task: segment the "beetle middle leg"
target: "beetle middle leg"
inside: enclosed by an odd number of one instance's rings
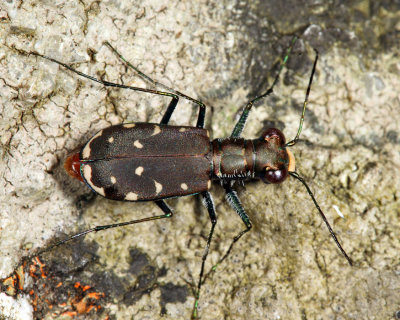
[[[236,212],[240,217],[247,228],[240,232],[234,237],[232,242],[227,251],[224,255],[211,269],[208,273],[204,275],[204,268],[206,259],[208,254],[211,241],[214,230],[216,223],[216,218],[214,205],[212,201],[211,195],[207,192],[202,193],[204,203],[208,210],[212,224],[205,251],[202,259],[202,263],[198,285],[196,294],[195,299],[196,297],[192,315],[192,319],[197,319],[197,314],[198,303],[200,295],[200,290],[202,285],[212,272],[216,270],[217,266],[223,262],[229,255],[235,243],[246,233],[251,230],[252,226],[250,219],[246,213],[235,191],[228,184],[224,184],[223,186],[226,192],[226,196],[227,200],[230,205]]]
[[[198,281],[197,290],[195,294],[195,301],[192,314],[192,319],[198,319],[198,305],[200,294],[201,287],[204,281],[203,280],[205,263],[208,255],[211,242],[214,231],[217,221],[214,203],[211,194],[207,191],[201,193],[202,198],[204,206],[207,208],[211,222],[212,223],[207,242],[202,258],[202,263]]]
[[[224,184],[223,186],[226,192],[226,198],[229,204],[235,211],[239,215],[246,227],[246,228],[238,233],[233,239],[228,249],[224,255],[211,269],[204,277],[203,282],[210,276],[212,272],[214,272],[219,265],[228,257],[231,252],[234,245],[243,235],[251,230],[252,226],[249,216],[246,213],[237,195],[236,191],[232,189],[230,185]]]
[[[213,268],[214,269],[222,262],[227,258],[231,251],[235,243],[246,233],[251,230],[252,226],[249,216],[246,213],[237,195],[236,191],[232,189],[229,185],[224,185],[224,188],[226,192],[226,198],[231,207],[235,210],[238,215],[239,215],[246,227],[246,229],[245,229],[240,232],[234,237],[232,242],[230,246],[225,254],[220,260]]]
[[[184,94],[177,90],[171,88],[151,78],[144,73],[128,61],[107,41],[103,43],[110,48],[118,57],[122,61],[129,67],[133,69],[141,78],[154,86],[162,88],[162,89],[188,100],[198,105],[200,109],[199,108],[199,113],[197,123],[195,127],[204,128],[204,124],[206,107],[202,102],[198,100]],[[177,98],[173,98],[168,107],[160,123],[163,124],[168,124],[171,116],[176,107],[178,100]]]

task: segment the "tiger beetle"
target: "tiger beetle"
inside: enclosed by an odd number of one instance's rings
[[[211,222],[211,227],[204,250],[198,282],[196,288],[192,318],[197,318],[201,287],[208,275],[222,262],[227,258],[236,242],[252,228],[252,224],[241,203],[233,186],[238,181],[262,180],[265,184],[275,184],[283,182],[289,175],[302,182],[340,251],[352,266],[352,261],[342,247],[309,187],[302,177],[295,170],[295,158],[287,147],[292,147],[298,142],[304,120],[305,112],[318,59],[317,49],[304,101],[298,130],[294,139],[286,143],[283,133],[275,128],[267,128],[259,138],[250,140],[240,137],[254,103],[271,94],[287,61],[297,38],[294,36],[272,84],[268,90],[247,103],[229,138],[210,140],[208,131],[204,127],[206,106],[201,102],[150,78],[130,63],[115,49],[108,42],[104,43],[128,66],[147,82],[156,87],[163,88],[164,91],[129,86],[110,82],[87,75],[57,60],[35,52],[30,53],[56,63],[81,76],[99,83],[107,87],[121,88],[169,97],[172,99],[159,123],[127,123],[111,126],[100,131],[91,138],[80,151],[69,156],[66,160],[64,166],[69,175],[85,183],[96,193],[108,199],[122,201],[154,201],[164,214],[130,221],[95,227],[71,236],[48,247],[45,251],[92,232],[171,217],[173,213],[164,200],[168,198],[199,194],[208,212]],[[204,273],[205,265],[217,220],[214,203],[209,190],[213,181],[219,181],[225,191],[228,203],[243,221],[245,228],[234,237],[227,251],[209,273]],[[179,96],[198,105],[199,111],[196,126],[173,126],[168,124],[179,100]]]

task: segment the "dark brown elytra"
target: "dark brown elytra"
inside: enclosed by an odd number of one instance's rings
[[[233,187],[235,181],[261,180],[266,183],[281,183],[290,175],[304,185],[339,249],[351,265],[351,260],[342,247],[305,181],[296,173],[294,157],[288,148],[296,144],[299,139],[303,124],[305,111],[318,58],[317,50],[307,90],[296,138],[287,143],[282,132],[274,128],[267,128],[259,138],[250,140],[240,137],[253,104],[272,93],[296,40],[294,37],[280,66],[277,74],[270,88],[259,96],[247,103],[229,138],[210,140],[208,131],[204,129],[205,105],[201,102],[151,79],[127,61],[107,42],[105,44],[114,51],[123,62],[137,72],[139,76],[154,86],[162,88],[164,91],[134,87],[109,82],[84,74],[57,60],[31,51],[31,53],[56,63],[79,75],[109,87],[122,88],[170,97],[172,99],[160,123],[129,123],[109,127],[100,131],[90,139],[80,151],[68,157],[64,166],[71,176],[84,182],[95,192],[108,199],[124,201],[154,201],[164,214],[130,221],[95,227],[72,236],[56,243],[44,251],[89,233],[122,226],[172,217],[173,212],[165,202],[166,198],[197,194],[201,196],[212,223],[203,256],[199,278],[196,288],[192,318],[197,318],[201,287],[207,277],[230,253],[235,243],[253,227]],[[214,204],[209,190],[212,180],[218,180],[226,192],[227,201],[243,221],[245,228],[237,234],[225,254],[213,268],[205,275],[204,268],[217,219]],[[180,97],[199,105],[199,112],[196,127],[167,125]]]
[[[210,175],[213,167],[209,160],[213,157],[207,130],[194,127],[174,126],[146,123],[132,123],[108,127],[97,134],[83,147],[79,154],[79,158],[81,177],[95,192],[109,199],[115,200],[138,201],[159,200],[172,197],[188,195],[206,191],[210,186]]]

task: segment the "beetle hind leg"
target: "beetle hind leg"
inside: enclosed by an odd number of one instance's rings
[[[69,242],[75,239],[86,235],[87,234],[113,228],[115,228],[135,224],[144,222],[157,220],[165,218],[169,218],[173,216],[173,212],[166,203],[162,199],[154,201],[157,205],[164,213],[163,215],[159,215],[130,221],[100,226],[96,226],[90,229],[80,232],[69,237],[63,240],[57,242],[46,248],[42,250],[37,253],[39,255],[65,243]]]
[[[179,96],[192,102],[198,105],[200,109],[199,108],[199,113],[197,122],[196,127],[202,128],[204,127],[204,123],[206,107],[201,101],[186,95],[179,91],[169,87],[160,82],[157,81],[151,78],[144,73],[128,61],[107,41],[103,43],[110,48],[118,57],[122,61],[129,67],[131,68],[145,81],[156,87],[162,88],[162,89],[167,91],[175,95],[169,105],[160,123],[163,124],[168,124],[171,116],[177,104],[178,100],[179,99],[175,96]]]
[[[202,258],[202,263],[198,281],[197,290],[195,294],[195,301],[192,314],[192,319],[198,319],[198,305],[200,294],[201,287],[204,282],[203,280],[205,263],[208,255],[211,242],[214,231],[217,221],[214,203],[211,194],[207,191],[201,193],[203,205],[207,208],[211,222],[212,223],[207,242]]]

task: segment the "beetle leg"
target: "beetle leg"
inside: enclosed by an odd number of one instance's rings
[[[168,106],[168,107],[161,121],[160,120],[160,124],[168,124],[169,121],[172,114],[175,109],[178,102],[178,98],[176,96],[176,98],[174,97]]]
[[[252,226],[249,216],[246,213],[237,195],[236,191],[233,190],[230,185],[224,185],[224,188],[226,192],[226,198],[231,207],[235,210],[238,215],[239,215],[246,227],[246,229],[242,230],[239,234],[234,237],[232,242],[230,246],[225,254],[220,260],[218,264],[225,260],[230,253],[234,244],[246,233],[251,230]]]
[[[160,124],[168,124],[169,121],[172,114],[175,109],[178,102],[178,98],[179,97],[175,96],[170,103],[161,121],[160,120]],[[200,106],[198,118],[197,122],[196,127],[200,128],[204,128],[205,114],[206,108],[204,104],[199,101],[199,106]],[[182,96],[181,94],[178,95]]]
[[[43,58],[58,64],[71,71],[83,77],[101,84],[107,87],[114,87],[119,88],[148,93],[171,97],[172,98],[178,100],[177,94],[169,92],[161,91],[151,89],[129,86],[115,83],[111,82],[98,78],[88,75],[77,70],[64,63],[50,57],[32,51],[27,54],[32,54]]]
[[[246,123],[248,116],[253,105],[255,103],[261,99],[267,96],[273,92],[273,89],[277,82],[279,78],[281,72],[287,61],[295,42],[296,42],[297,38],[298,37],[294,36],[285,56],[283,60],[280,64],[278,72],[271,86],[267,91],[248,102],[241,115],[232,132],[231,137],[240,137]]]
[[[169,206],[166,204],[164,200],[157,200],[153,202],[166,214],[158,217],[162,218],[169,218],[173,216],[173,213]],[[155,216],[154,218],[156,218]],[[152,220],[154,220],[153,218]]]
[[[114,83],[85,74],[75,69],[64,63],[50,57],[38,53],[33,51],[24,53],[28,54],[32,54],[43,58],[58,64],[71,71],[83,77],[101,84],[107,87],[113,87],[154,94],[168,96],[173,99],[170,104],[165,115],[164,116],[161,123],[165,123],[163,121],[167,123],[175,108],[178,101],[178,95],[198,105],[200,109],[197,122],[196,127],[200,128],[204,128],[204,123],[206,106],[200,101],[190,97],[178,91],[168,87],[159,82],[155,81],[143,73],[127,61],[107,42],[104,43],[109,46],[127,65],[135,70],[144,79],[156,86],[161,87],[168,91],[162,91],[144,88],[129,86],[121,84]]]
[[[107,41],[103,43],[108,46],[119,58],[122,61],[129,67],[131,68],[144,80],[156,87],[159,87],[176,95],[186,99],[198,105],[200,109],[197,122],[196,127],[203,128],[204,126],[205,111],[206,109],[205,105],[200,101],[184,94],[163,84],[163,83],[157,81],[149,77],[128,61]],[[173,99],[170,104],[160,123],[163,124],[167,124],[177,104],[178,100],[173,97]]]
[[[202,279],[204,275],[204,270],[205,264],[209,251],[210,245],[214,231],[217,221],[214,203],[211,194],[207,191],[201,193],[203,205],[207,208],[212,225],[209,234],[204,252],[202,258],[202,262],[196,294],[195,298],[195,302],[192,315],[192,318],[197,319],[198,315],[197,311],[198,303],[200,295],[201,286],[204,281]]]
[[[166,203],[162,200],[154,201],[158,206],[164,213],[163,215],[154,216],[135,220],[124,222],[107,225],[100,226],[96,226],[92,228],[76,234],[65,239],[57,242],[49,247],[45,249],[38,252],[38,255],[50,250],[56,247],[65,243],[93,232],[96,232],[108,229],[120,227],[133,224],[156,220],[165,218],[169,218],[173,216],[173,212]]]
[[[229,204],[236,212],[239,215],[246,227],[247,228],[240,232],[234,237],[232,242],[224,256],[218,261],[205,276],[203,282],[209,277],[211,273],[215,271],[218,266],[228,257],[235,243],[246,233],[251,230],[252,226],[249,216],[246,213],[237,195],[236,191],[233,190],[229,184],[224,184],[223,186],[226,192],[226,198]]]

